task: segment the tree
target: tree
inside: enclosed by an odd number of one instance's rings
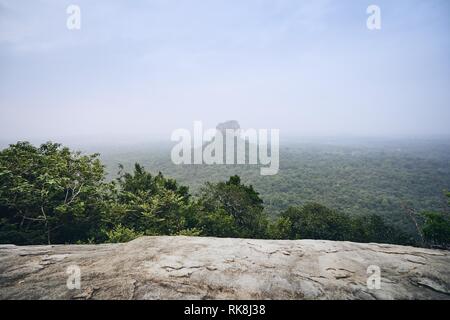
[[[422,231],[424,235],[426,241],[428,245],[433,246],[446,247],[446,248],[450,247],[450,215],[446,212],[426,212],[421,215],[424,219],[424,222],[422,226]],[[450,192],[447,192],[445,196],[449,198],[449,205],[450,203]]]
[[[137,163],[129,174],[120,166],[119,178],[112,182],[106,182],[104,168],[98,158],[98,154],[84,155],[57,144],[49,142],[36,147],[27,142],[19,142],[0,151],[0,243],[31,244],[124,242],[143,235],[177,235],[257,238],[294,239],[317,239],[406,244],[416,244],[396,228],[389,225],[378,215],[363,215],[355,216],[344,214],[316,203],[307,204],[301,207],[290,207],[275,220],[270,223],[261,198],[252,185],[244,185],[238,175],[230,177],[228,181],[205,184],[198,197],[194,198],[190,195],[188,187],[179,185],[175,180],[165,177],[160,173],[153,175]],[[448,212],[432,212],[422,214],[423,222],[415,221],[428,246],[450,247],[450,217]]]
[[[252,187],[242,184],[239,176],[232,176],[228,181],[216,183],[207,183],[201,191],[198,203],[202,216],[200,219],[204,222],[210,221],[202,226],[208,232],[214,231],[223,236],[253,237],[258,238],[263,238],[267,236],[267,230],[268,220],[264,210],[263,202],[259,195]],[[210,224],[219,219],[220,223],[224,229],[218,230]]]
[[[182,232],[188,233],[190,216],[190,195],[186,186],[179,186],[175,180],[166,178],[160,173],[155,176],[145,170],[145,168],[136,163],[132,173],[124,173],[122,165],[120,168],[119,177],[116,182],[116,187],[113,193],[109,214],[105,219],[107,226],[105,230],[108,240],[111,240],[111,235],[116,235],[107,230],[113,229],[119,232],[126,231],[127,236],[133,233],[127,231],[132,229],[137,235],[173,235]]]
[[[319,239],[341,241],[372,242],[385,243],[400,243],[407,244],[409,240],[402,232],[395,228],[387,225],[381,217],[374,215],[366,215],[355,217],[343,214],[316,203],[312,203],[299,207],[290,207],[272,224],[270,233],[273,238],[280,239]]]
[[[0,238],[7,237],[13,237],[19,243],[59,243],[70,242],[89,237],[96,226],[100,221],[99,208],[103,197],[104,177],[104,169],[99,160],[97,154],[89,155],[82,155],[58,144],[49,142],[44,144],[37,148],[26,142],[20,142],[0,151],[0,217],[2,221],[2,227],[0,231]]]
[[[395,244],[412,245],[417,243],[412,237],[408,237],[404,232],[395,227],[386,224],[382,217],[374,214],[359,216],[352,218],[352,227],[351,231],[348,235],[348,241],[365,242],[386,243]]]
[[[337,213],[337,212],[317,203],[305,204],[303,207],[291,207],[281,214],[280,226],[283,226],[284,232],[278,236],[280,237],[290,239],[314,239],[337,240],[345,240],[351,228],[351,221],[348,216]]]

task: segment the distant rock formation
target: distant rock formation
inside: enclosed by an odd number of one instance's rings
[[[0,299],[450,299],[450,254],[446,251],[374,243],[368,244],[314,240],[284,241],[219,238],[187,237],[144,237],[123,244],[28,246],[0,245]],[[378,266],[381,272],[380,289],[371,289],[367,286],[368,268],[372,265]],[[66,271],[74,266],[80,267],[80,288],[69,290],[67,284],[69,275]]]
[[[227,129],[236,131],[239,130],[240,130],[240,126],[237,120],[231,120],[221,123],[219,123],[216,127],[217,130],[221,132],[224,137],[226,132]]]

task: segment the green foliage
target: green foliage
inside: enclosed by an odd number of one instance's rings
[[[58,144],[46,143],[37,148],[26,142],[20,142],[0,152],[0,217],[2,222],[1,231],[3,238],[7,232],[16,243],[57,243],[70,242],[89,237],[91,233],[96,231],[95,226],[100,218],[99,214],[104,190],[104,168],[98,159],[98,155],[84,155],[72,152],[68,149]]]
[[[263,201],[251,185],[248,186],[241,183],[239,176],[233,176],[227,181],[214,184],[208,182],[202,190],[198,202],[202,213],[206,214],[211,221],[218,219],[222,221],[218,223],[225,229],[219,230],[214,230],[223,236],[233,236],[255,238],[266,238],[268,219],[264,211]],[[210,224],[205,227],[212,229]],[[206,219],[202,218],[203,222]]]
[[[388,225],[383,218],[377,215],[363,215],[365,216],[351,217],[351,230],[347,240],[358,242],[365,242],[384,243],[408,245],[418,245],[418,243],[414,237],[408,235],[403,231],[396,227]]]
[[[310,202],[320,203],[341,213],[356,217],[371,215],[379,216],[389,225],[397,228],[420,241],[415,224],[405,211],[404,207],[413,208],[416,212],[429,211],[439,211],[442,207],[441,191],[450,186],[450,143],[448,139],[437,140],[378,140],[378,139],[350,141],[343,139],[328,139],[295,141],[286,139],[280,146],[281,159],[279,174],[272,176],[261,176],[259,165],[206,165],[202,166],[173,164],[170,158],[170,146],[161,145],[150,147],[138,146],[127,151],[126,155],[109,149],[104,150],[102,158],[110,172],[115,172],[118,157],[127,170],[131,170],[136,160],[150,170],[156,172],[160,171],[174,178],[180,183],[189,186],[192,193],[197,194],[206,182],[216,183],[227,180],[230,176],[239,175],[246,184],[251,184],[264,202],[264,210],[273,219],[292,206],[302,206]],[[115,178],[111,173],[110,179]]]
[[[115,226],[120,225],[145,235],[170,235],[178,233],[189,228],[187,221],[190,209],[190,196],[186,187],[178,186],[175,180],[167,179],[160,173],[154,177],[137,163],[132,174],[121,171],[116,183],[116,188],[113,193],[113,200],[110,206],[111,210],[111,214],[105,219],[110,226]]]
[[[310,203],[302,207],[292,207],[282,213],[279,219],[272,225],[271,232],[272,237],[276,239],[318,239],[342,241],[371,242],[388,243],[411,244],[406,236],[399,230],[386,225],[382,218],[375,215],[371,215],[359,217],[354,217],[334,211],[322,205],[314,203]]]
[[[450,246],[450,220],[447,213],[443,213],[433,212],[423,213],[425,220],[423,227],[423,232],[426,240],[429,244],[433,245]]]
[[[426,241],[429,245],[434,246],[450,247],[450,216],[448,212],[426,212],[422,214],[424,221],[422,228],[423,233]],[[450,193],[447,191],[446,195],[450,200]]]
[[[107,239],[106,242],[113,243],[118,243],[127,242],[135,239],[141,236],[143,236],[143,233],[136,232],[135,230],[125,227],[120,224],[116,225],[113,229],[104,231]]]
[[[198,236],[202,234],[202,231],[200,229],[194,228],[188,228],[190,229],[185,229],[180,231],[176,233],[176,235],[181,236]]]
[[[349,217],[338,213],[322,205],[313,203],[300,207],[291,207],[280,215],[283,219],[283,227],[286,233],[284,234],[282,238],[293,239],[315,239],[338,240],[346,240],[351,228],[351,221]]]
[[[204,208],[202,209],[199,205],[199,214],[195,215],[195,220],[194,224],[197,225],[200,230],[202,230],[201,235],[209,236],[222,237],[238,237],[239,235],[238,228],[236,223],[234,217],[222,209],[212,210],[214,211],[208,211]]]
[[[0,243],[29,244],[126,242],[144,235],[173,235],[287,239],[318,239],[407,244],[417,244],[414,239],[390,224],[378,215],[368,214],[351,215],[342,210],[335,210],[317,203],[310,203],[289,207],[276,218],[270,220],[261,196],[252,185],[243,184],[239,175],[232,175],[226,182],[206,182],[196,197],[191,196],[188,187],[179,185],[176,180],[164,177],[161,172],[154,176],[138,163],[129,173],[121,165],[118,178],[110,182],[106,182],[104,168],[96,155],[82,155],[58,144],[48,142],[37,148],[26,142],[20,142],[0,151]],[[422,230],[428,245],[450,246],[450,221],[448,213],[431,211],[423,214]],[[384,197],[380,205],[389,206],[390,200]],[[286,195],[291,191],[287,188]]]
[[[280,216],[280,217],[268,225],[268,232],[271,238],[276,239],[290,239],[294,238],[291,231],[292,226],[292,222],[290,218],[282,216]]]

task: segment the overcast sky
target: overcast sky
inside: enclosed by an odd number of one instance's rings
[[[90,0],[51,1],[47,0],[0,0],[0,138],[10,140],[43,138],[80,137],[91,139],[99,136],[139,138],[170,137],[170,133],[177,128],[191,128],[194,120],[202,120],[207,128],[229,119],[237,119],[243,128],[280,128],[280,134],[373,136],[450,134],[450,0],[347,1],[255,0],[153,0],[146,1]],[[81,9],[81,30],[68,30],[66,7],[76,3]],[[368,30],[366,8],[374,3],[381,8],[381,30]]]

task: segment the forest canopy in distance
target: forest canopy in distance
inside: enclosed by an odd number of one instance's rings
[[[252,169],[223,167],[221,172],[212,166],[192,167],[174,166],[164,161],[163,150],[149,158],[142,153],[129,152],[121,155],[105,152],[102,158],[109,169],[109,179],[98,154],[84,154],[51,142],[36,147],[26,142],[19,142],[0,151],[0,242],[19,244],[123,242],[145,235],[178,235],[286,239],[320,239],[446,247],[450,242],[450,222],[447,204],[439,206],[442,190],[433,191],[431,186],[437,188],[449,181],[449,169],[445,151],[438,145],[419,152],[410,147],[401,152],[396,148],[383,150],[348,147],[290,145],[284,148],[284,156],[279,175],[272,177],[263,184],[250,174]],[[125,164],[119,166],[119,175],[113,178],[111,166],[117,160]],[[186,182],[189,176],[195,175],[197,184]],[[200,183],[205,175],[210,178],[209,182]],[[330,206],[329,198],[334,198],[336,205]],[[191,193],[188,187],[181,184],[190,185],[196,191]],[[222,180],[220,175],[232,173]]]

